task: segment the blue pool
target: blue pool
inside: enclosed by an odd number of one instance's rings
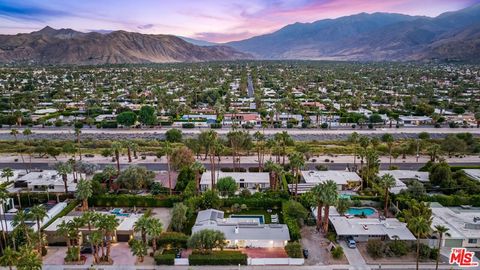
[[[239,219],[241,221],[258,220],[258,221],[260,224],[264,224],[264,216],[262,215],[230,215],[229,218],[234,219]]]
[[[370,216],[376,213],[376,210],[372,208],[368,207],[364,207],[358,208],[354,207],[350,207],[347,211],[348,214],[358,216],[362,215],[362,213],[366,216]]]
[[[110,213],[115,215],[118,216],[123,216],[127,217],[130,215],[127,213],[123,213],[123,210],[120,208],[116,208],[112,210],[111,209]]]

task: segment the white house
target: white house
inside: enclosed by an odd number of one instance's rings
[[[14,184],[15,188],[25,188],[30,191],[37,192],[43,192],[47,191],[49,192],[60,193],[65,191],[65,186],[61,175],[58,174],[56,170],[44,170],[40,171],[32,171],[27,174],[18,177]],[[67,183],[68,191],[72,192],[76,191],[76,183],[74,183],[74,178],[72,174],[67,174]],[[80,180],[80,174],[78,178]]]
[[[480,208],[466,207],[445,207],[437,203],[431,203],[431,207],[433,220],[431,226],[432,231],[434,231],[436,225],[441,225],[448,228],[448,235],[444,235],[442,246],[447,247],[459,247],[480,248]]]
[[[326,181],[331,180],[335,182],[337,186],[337,191],[345,191],[342,193],[348,193],[348,191],[354,192],[361,184],[361,179],[358,174],[354,172],[342,171],[312,171],[301,171],[302,178],[302,182],[298,184],[298,193],[300,194],[304,193],[308,191],[315,186],[321,183],[325,183]],[[290,184],[289,188],[291,192],[294,192],[295,186],[296,185]]]
[[[239,189],[248,189],[254,191],[266,189],[270,187],[270,180],[269,173],[265,172],[226,172],[217,171],[215,174],[215,180],[217,183],[219,179],[226,177],[232,177],[237,184]],[[203,191],[207,190],[211,188],[211,171],[207,171],[202,174],[200,182],[200,189]]]
[[[429,172],[423,172],[411,170],[380,170],[378,174],[379,178],[386,174],[389,174],[393,176],[396,182],[394,187],[390,189],[390,192],[394,194],[398,194],[402,190],[407,189],[407,182],[415,180],[421,182],[421,183],[425,183],[429,181]]]
[[[223,211],[212,209],[208,209],[199,212],[195,224],[192,229],[192,234],[206,229],[220,231],[224,233],[227,243],[227,247],[246,247],[261,248],[284,247],[290,239],[288,227],[284,224],[263,224],[262,219],[250,216],[242,218],[241,215],[234,217],[225,218]]]
[[[405,126],[415,126],[432,124],[432,118],[425,116],[400,116],[399,119],[399,124],[403,124]]]

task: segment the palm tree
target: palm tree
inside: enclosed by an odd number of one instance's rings
[[[172,195],[173,190],[172,185],[171,170],[172,172],[171,165],[171,157],[173,150],[169,142],[166,141],[163,148],[164,153],[166,157],[167,165],[168,180],[169,188],[169,194]]]
[[[64,183],[65,194],[68,194],[68,175],[70,172],[71,174],[73,170],[71,164],[67,162],[59,162],[55,164],[55,168],[58,174],[61,175],[62,179]]]
[[[151,218],[148,223],[147,226],[146,231],[147,235],[151,237],[152,239],[152,245],[153,253],[155,253],[157,249],[157,240],[160,236],[163,230],[162,228],[162,224],[159,220],[155,218]]]
[[[300,168],[302,168],[305,164],[304,155],[298,152],[293,153],[289,155],[289,160],[292,171],[294,175],[295,187],[295,197],[297,197],[298,191],[298,184],[300,176]]]
[[[29,245],[25,245],[20,248],[19,257],[17,265],[17,270],[41,270],[42,268],[42,262],[41,257],[39,257],[37,253],[34,248],[33,248]]]
[[[119,223],[115,216],[114,215],[110,215],[106,214],[108,215],[101,215],[98,220],[97,222],[97,226],[96,227],[102,231],[103,237],[106,241],[106,252],[105,257],[102,256],[104,260],[106,261],[110,261],[110,254],[112,235],[115,231],[119,224]],[[103,246],[102,248],[102,254],[103,256]]]
[[[69,250],[71,245],[71,242],[69,237],[70,235],[70,229],[71,229],[67,222],[64,219],[57,227],[57,229],[56,234],[66,239],[67,250]]]
[[[86,223],[88,230],[88,235],[89,241],[93,252],[94,248],[94,243],[93,243],[91,238],[93,233],[92,232],[92,227],[97,221],[99,217],[99,214],[95,212],[87,211],[83,213],[81,217],[85,225]]]
[[[281,147],[282,151],[282,165],[285,165],[286,149],[287,146],[290,146],[294,144],[293,140],[289,134],[285,131],[284,131],[280,133],[276,133],[274,136],[274,138],[277,143]]]
[[[5,267],[9,267],[10,270],[14,269],[13,268],[17,263],[19,259],[20,253],[15,250],[9,247],[7,247],[3,250],[3,254],[0,258],[0,265]]]
[[[367,149],[370,144],[370,139],[368,137],[364,136],[360,136],[359,141],[359,143],[363,150],[361,157],[361,166],[363,169],[364,157],[365,153]]]
[[[380,185],[384,190],[385,195],[384,208],[384,213],[385,217],[388,217],[388,208],[389,192],[390,188],[394,187],[396,183],[396,181],[394,177],[390,174],[384,174],[380,179]]]
[[[265,135],[259,131],[258,131],[254,133],[253,136],[256,142],[255,147],[257,151],[257,155],[259,170],[259,172],[262,172],[263,170],[264,165],[265,149],[266,144],[265,139],[266,141]]]
[[[125,140],[127,141],[123,141],[122,144],[127,150],[128,162],[131,163],[132,161],[132,154],[133,142],[129,140]]]
[[[322,217],[322,211],[324,203],[323,201],[324,195],[323,196],[324,188],[324,183],[320,183],[313,187],[312,192],[314,194],[316,203],[317,205],[317,231],[321,231],[320,230],[322,227],[323,220]]]
[[[29,232],[29,228],[27,224],[26,226],[26,221],[30,219],[31,217],[30,213],[26,213],[23,209],[21,210],[19,210],[15,216],[13,218],[12,223],[13,227],[17,227],[22,230],[23,230],[28,244],[29,246],[31,243]]]
[[[215,159],[217,152],[215,151],[219,150],[218,141],[218,133],[213,130],[203,131],[199,136],[199,140],[204,147],[205,149],[205,160],[208,154],[210,162],[211,178],[211,189],[213,190],[215,187]]]
[[[150,221],[149,217],[145,215],[143,215],[135,222],[134,227],[134,231],[136,232],[140,232],[142,240],[143,243],[146,244],[146,239],[147,235],[146,231],[149,225]]]
[[[203,164],[197,161],[195,161],[190,167],[190,168],[195,174],[196,190],[198,194],[200,187],[200,179],[201,179],[200,175],[204,172],[205,172],[205,168]]]
[[[409,225],[408,223],[408,227],[413,233],[417,238],[416,245],[417,245],[416,250],[416,269],[418,270],[419,268],[420,243],[420,238],[422,237],[426,237],[430,230],[430,228],[431,220],[427,220],[422,216],[416,216],[411,219]]]
[[[368,188],[369,181],[378,174],[379,167],[380,165],[380,161],[378,157],[378,153],[372,148],[368,148],[365,154],[366,164],[365,171],[362,170],[363,177],[365,180]]]
[[[111,165],[107,165],[103,170],[102,172],[105,177],[107,178],[108,182],[108,186],[110,191],[113,190],[113,179],[118,175],[118,171],[112,166]]]
[[[12,135],[13,136],[15,140],[15,144],[19,143],[18,142],[18,138],[17,137],[19,133],[20,132],[16,129],[12,129],[10,133],[10,135]],[[25,165],[25,162],[23,154],[23,147],[18,151],[19,153],[23,164]],[[29,172],[27,167],[25,167],[25,169],[27,173]]]
[[[47,217],[47,212],[46,208],[42,205],[36,205],[31,208],[30,214],[36,221],[37,225],[38,243],[38,252],[41,254],[43,246],[43,239],[42,235],[41,226],[40,224],[42,220],[46,217]]]
[[[122,145],[118,142],[113,142],[111,145],[111,150],[114,154],[115,160],[116,160],[117,174],[120,174],[120,154],[122,149]]]
[[[3,185],[1,186],[0,187],[0,214],[1,212],[3,216],[1,221],[0,221],[2,232],[3,239],[4,243],[7,243],[8,227],[8,225],[5,212],[6,212],[6,209],[4,207],[5,204],[9,199],[8,191],[7,191],[5,186]]]
[[[78,146],[77,146],[79,154],[79,158],[80,162],[82,160],[81,147],[81,137],[80,139],[81,132],[81,128],[75,128],[74,131],[74,133],[76,137],[76,141]]]
[[[389,165],[391,168],[392,164],[392,153],[393,145],[395,140],[393,136],[393,135],[387,133],[382,136],[382,141],[386,143],[388,147],[389,153]]]
[[[2,178],[6,178],[7,182],[9,182],[10,177],[13,177],[14,175],[14,173],[12,169],[8,167],[7,167],[3,169],[2,168],[1,176]]]
[[[435,227],[435,231],[433,231],[439,235],[438,246],[438,253],[436,257],[436,265],[435,269],[438,270],[439,263],[440,253],[441,248],[444,235],[450,236],[449,232],[448,234],[449,228],[446,227],[442,225],[436,225]]]
[[[265,168],[268,172],[269,170],[270,181],[270,185],[272,189],[277,190],[278,188],[278,183],[283,172],[283,167],[279,164],[275,163],[270,160],[268,160],[265,164]]]
[[[138,257],[138,260],[140,263],[144,261],[144,256],[146,256],[148,252],[147,251],[147,247],[144,242],[136,240],[132,240],[131,244],[130,245],[131,251],[133,255]]]
[[[32,136],[33,132],[28,128],[27,128],[23,130],[22,134],[27,138],[27,143],[28,141],[29,146],[31,146],[30,140],[29,138],[31,134]],[[32,153],[31,151],[27,151],[29,152],[29,169],[31,172],[32,160]]]
[[[102,243],[103,241],[101,232],[97,231],[93,232],[94,233],[89,234],[89,240],[92,247],[92,251],[94,259],[94,263],[97,264],[99,263],[98,253],[99,249],[99,247]]]
[[[88,209],[88,200],[92,195],[93,193],[92,188],[91,181],[83,179],[82,179],[78,182],[77,187],[77,189],[75,194],[76,198],[82,201],[82,211],[87,211]]]
[[[325,213],[323,227],[324,225],[324,231],[326,235],[328,233],[329,217],[329,208],[330,206],[334,206],[337,204],[339,195],[338,194],[337,187],[336,183],[332,180],[327,180],[323,186],[323,191],[321,194],[323,195],[322,200],[325,206]]]
[[[356,166],[357,149],[357,145],[359,141],[359,134],[357,132],[353,132],[349,137],[349,143],[350,141],[353,145],[354,151],[354,166]]]

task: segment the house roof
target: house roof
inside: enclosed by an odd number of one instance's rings
[[[463,172],[469,177],[475,180],[480,181],[480,169],[463,169]]]
[[[360,235],[375,235],[386,236],[392,240],[416,240],[415,236],[410,231],[407,227],[407,224],[401,222],[395,218],[388,218],[384,220],[381,220],[377,218],[348,218],[344,216],[337,216],[333,215],[328,218],[334,227],[337,234],[341,236]]]
[[[353,172],[343,171],[301,171],[301,172],[306,183],[311,184],[325,183],[328,180],[332,180],[338,185],[346,185],[350,182],[360,182],[361,180],[357,173]]]
[[[443,225],[449,229],[447,238],[458,239],[476,238],[480,238],[480,208],[476,207],[468,209],[463,209],[460,207],[445,207],[437,203],[431,203],[431,207],[433,220],[431,225],[432,231],[436,225]]]
[[[266,184],[270,182],[269,173],[263,172],[254,173],[252,172],[215,172],[217,180],[221,178],[227,177],[231,177],[238,183],[264,183]],[[207,171],[202,174],[200,184],[207,185],[211,185],[211,171]]]

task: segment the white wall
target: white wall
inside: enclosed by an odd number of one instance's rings
[[[302,258],[248,258],[247,261],[248,265],[303,265],[304,263],[304,259]]]

